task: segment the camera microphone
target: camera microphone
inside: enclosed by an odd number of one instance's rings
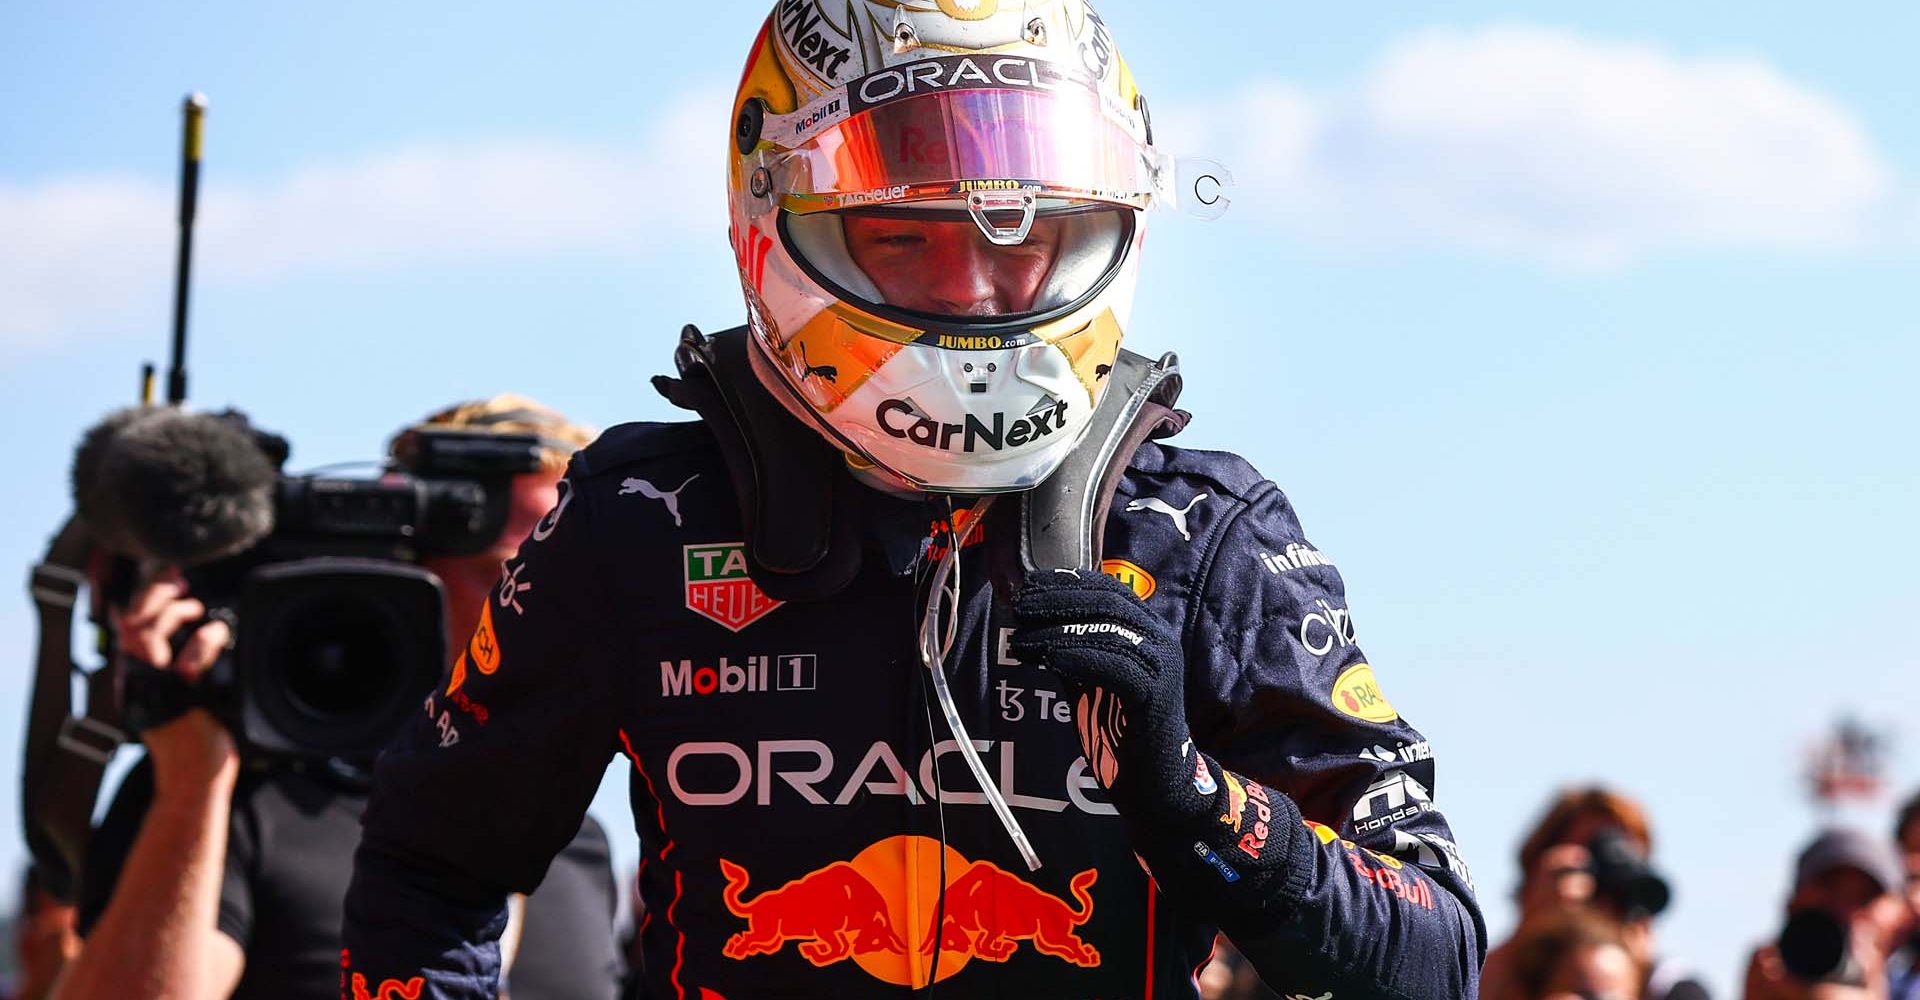
[[[138,406],[116,410],[86,432],[74,457],[71,485],[79,515],[102,544],[124,556],[182,566],[202,564],[246,549],[268,535],[273,526],[277,462],[285,453],[271,456],[243,415],[231,411],[221,414],[191,413],[172,407]]]

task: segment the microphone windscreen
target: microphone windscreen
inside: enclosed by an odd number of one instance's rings
[[[78,512],[102,544],[124,555],[184,566],[207,562],[248,548],[272,531],[276,467],[256,443],[252,431],[236,419],[144,405],[116,411],[86,433],[74,457],[73,491]]]

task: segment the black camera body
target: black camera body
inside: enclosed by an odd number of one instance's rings
[[[1671,888],[1666,880],[1658,874],[1638,847],[1619,830],[1607,829],[1594,836],[1588,844],[1591,872],[1595,885],[1595,896],[1606,903],[1627,920],[1656,916],[1671,903]]]
[[[542,443],[534,436],[425,428],[407,432],[397,452],[405,469],[366,479],[282,475],[274,484],[272,531],[246,551],[188,569],[189,591],[234,624],[234,647],[205,677],[200,695],[249,752],[368,760],[384,745],[437,679],[447,660],[445,599],[439,579],[417,563],[426,555],[461,556],[483,551],[497,540],[509,516],[512,477],[539,469]],[[256,431],[262,450],[277,461],[285,456],[285,444]],[[130,700],[150,696],[137,684],[128,690]]]
[[[1801,982],[1865,985],[1865,968],[1851,953],[1849,928],[1845,920],[1823,909],[1803,908],[1790,913],[1776,941],[1777,950],[1788,973]]]

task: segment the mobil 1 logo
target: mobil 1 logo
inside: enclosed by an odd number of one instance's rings
[[[666,698],[789,691],[811,691],[817,688],[817,654],[766,655],[762,654],[736,659],[722,655],[717,661],[705,663],[688,658],[660,661],[661,696]]]

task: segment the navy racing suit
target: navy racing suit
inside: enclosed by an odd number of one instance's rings
[[[530,890],[574,832],[610,759],[624,757],[641,854],[643,996],[692,1000],[916,995],[963,997],[1194,998],[1218,919],[1180,904],[1174,880],[1223,877],[1233,851],[1149,876],[1084,757],[1060,678],[1011,656],[1012,611],[987,582],[983,544],[962,550],[959,633],[945,667],[972,741],[1044,864],[1029,872],[929,703],[912,566],[937,555],[936,507],[845,484],[866,525],[864,568],[846,591],[818,604],[775,602],[748,577],[734,492],[713,435],[700,422],[618,426],[574,458],[560,500],[507,565],[475,635],[379,766],[347,906],[342,998],[493,996],[505,893]],[[1186,707],[1194,742],[1234,773],[1290,798],[1302,817],[1282,894],[1262,910],[1267,925],[1227,928],[1276,991],[1293,998],[1453,998],[1475,996],[1485,934],[1466,870],[1435,802],[1430,745],[1393,709],[1361,654],[1337,570],[1306,541],[1284,494],[1236,456],[1147,443],[1131,461],[1106,520],[1104,567],[1181,630],[1186,658]]]

